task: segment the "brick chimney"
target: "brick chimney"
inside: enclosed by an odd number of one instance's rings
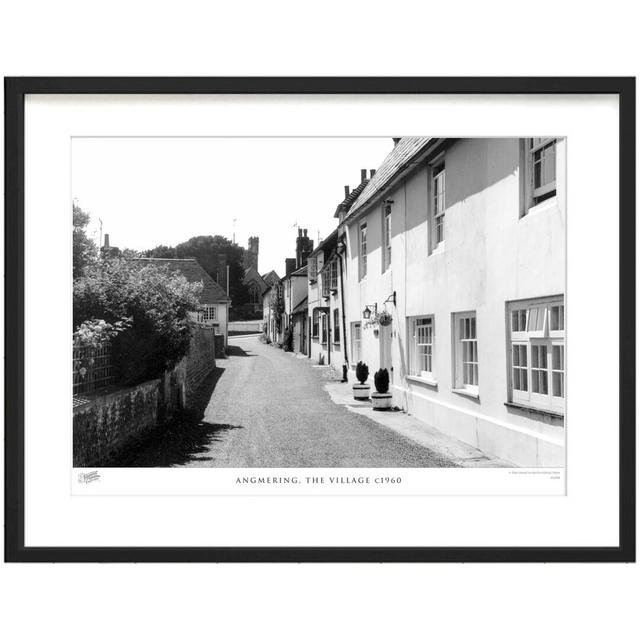
[[[296,258],[286,258],[285,261],[285,275],[287,276],[289,275],[296,270]]]
[[[367,170],[365,169],[361,169],[361,178],[360,182],[362,183],[363,182],[367,179]]]
[[[296,257],[295,261],[297,270],[306,264],[308,256],[313,250],[313,241],[307,235],[307,229],[302,229],[298,228],[298,236],[296,239]]]

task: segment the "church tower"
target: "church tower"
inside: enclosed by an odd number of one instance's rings
[[[245,254],[245,267],[247,268],[254,267],[256,271],[258,271],[259,243],[259,237],[255,236],[251,236],[248,241],[248,248]]]

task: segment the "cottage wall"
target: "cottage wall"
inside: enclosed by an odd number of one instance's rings
[[[509,397],[507,345],[507,301],[565,294],[565,143],[557,143],[557,195],[521,218],[522,197],[520,145],[517,139],[467,139],[458,141],[446,151],[446,230],[444,250],[429,252],[429,177],[425,163],[383,197],[392,201],[392,265],[383,271],[382,254],[382,203],[378,203],[367,212],[367,277],[359,279],[358,234],[360,220],[347,226],[348,274],[345,291],[350,349],[352,322],[362,322],[362,358],[373,372],[390,358],[390,374],[394,403],[432,425],[483,450],[522,465],[559,466],[564,464],[564,419],[506,406]],[[453,390],[452,313],[476,311],[478,339],[479,398],[465,396]],[[434,374],[437,385],[411,379],[408,368],[409,317],[432,314],[435,321]],[[361,313],[365,306],[377,303],[379,312],[395,290],[398,305],[386,304],[394,319],[389,329],[366,327]],[[384,338],[390,340],[390,348],[384,346]]]

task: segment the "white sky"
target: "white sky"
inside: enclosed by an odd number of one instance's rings
[[[284,258],[295,256],[296,221],[315,240],[326,237],[336,226],[334,211],[344,197],[344,185],[357,186],[360,181],[360,169],[377,169],[394,144],[390,138],[74,138],[72,145],[72,193],[83,210],[91,214],[89,232],[98,243],[100,218],[113,246],[142,250],[162,244],[173,246],[195,235],[223,235],[231,239],[235,217],[236,242],[246,248],[249,235],[260,237],[259,269],[262,274],[272,269],[284,276]]]

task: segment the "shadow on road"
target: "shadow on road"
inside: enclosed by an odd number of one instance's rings
[[[227,355],[230,357],[236,356],[237,357],[257,357],[257,355],[243,349],[239,346],[235,345],[229,345],[227,348]]]
[[[213,459],[201,455],[209,450],[210,443],[222,440],[226,431],[244,428],[240,425],[214,424],[203,421],[204,412],[218,381],[225,370],[217,367],[205,380],[192,401],[192,408],[181,412],[168,423],[157,428],[132,441],[120,452],[101,466],[108,467],[170,467],[197,461],[205,461]]]

